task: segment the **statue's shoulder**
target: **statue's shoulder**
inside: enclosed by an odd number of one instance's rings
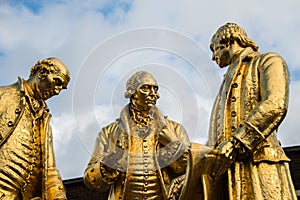
[[[18,82],[13,84],[4,86],[0,86],[0,113],[2,110],[1,108],[7,108],[7,106],[11,107],[18,106],[21,99],[23,95],[22,94],[20,90]]]
[[[276,66],[277,69],[287,68],[287,64],[282,56],[281,57],[278,53],[272,52],[265,52],[267,53],[262,53],[259,55],[259,59],[257,60],[259,64],[258,67],[262,69],[263,71],[266,67],[267,68],[270,66]],[[279,67],[280,66],[282,67]]]
[[[262,62],[266,62],[270,60],[284,60],[282,56],[275,52],[266,52],[264,53],[259,53],[259,56],[258,56],[261,60]]]
[[[178,122],[175,121],[166,117],[165,116],[166,123],[169,124],[174,127],[183,127],[183,125]]]
[[[116,119],[116,121],[111,123],[108,125],[104,127],[103,126],[103,131],[107,132],[111,132],[109,133],[116,131],[119,127],[119,123]]]
[[[6,137],[16,126],[21,116],[22,111],[24,108],[24,102],[22,99],[22,95],[17,83],[12,85],[4,86],[0,86],[0,139]]]
[[[18,82],[14,83],[10,85],[0,86],[0,99],[3,95],[5,98],[5,95],[12,96],[12,95],[15,96],[20,96],[20,87]]]
[[[266,53],[261,53],[261,57],[262,55],[263,57],[265,56],[274,57],[272,56],[277,56],[281,57],[278,53],[274,52],[264,52]]]

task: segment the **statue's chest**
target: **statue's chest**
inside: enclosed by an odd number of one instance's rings
[[[41,146],[39,126],[39,121],[35,119],[28,107],[24,107],[24,112],[19,122],[11,135],[1,149],[0,158],[0,166],[5,175],[13,177],[6,177],[17,182],[22,182],[21,188],[25,188],[32,180],[32,176],[39,176],[41,169]],[[21,173],[16,174],[17,171]]]

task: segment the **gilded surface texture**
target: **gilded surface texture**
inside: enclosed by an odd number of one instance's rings
[[[17,83],[7,86],[0,87],[0,200],[9,200],[20,199],[24,200],[37,199],[66,199],[65,192],[59,173],[55,165],[52,144],[52,133],[49,124],[50,116],[45,100],[59,93],[62,88],[67,86],[69,73],[63,64],[58,59],[52,58],[39,61],[36,65],[32,67],[30,76],[28,80],[20,78]]]
[[[218,184],[226,188],[225,182],[228,182],[228,186],[227,191],[220,199],[240,200],[245,199],[296,199],[296,197],[288,166],[288,159],[283,151],[277,138],[277,131],[278,127],[286,115],[288,104],[289,75],[285,61],[277,53],[260,53],[257,46],[252,40],[248,39],[246,33],[238,26],[232,23],[228,23],[217,30],[211,41],[211,47],[213,54],[213,58],[220,67],[225,67],[229,65],[219,92],[217,96],[211,117],[208,145],[219,149],[221,153],[225,152],[235,158],[235,162],[225,175],[224,184]],[[217,199],[217,197],[213,197],[214,190],[221,190],[216,185],[211,192],[211,198]]]
[[[130,103],[121,110],[119,119],[106,127],[99,133],[96,141],[93,154],[84,175],[84,180],[87,186],[93,189],[104,191],[110,190],[109,199],[154,199],[158,200],[165,199],[183,199],[182,195],[186,190],[186,178],[188,153],[190,144],[186,131],[181,125],[168,119],[162,115],[155,105],[159,96],[157,92],[158,87],[156,82],[152,75],[147,72],[137,72],[127,81],[127,90],[124,97],[130,98]]]

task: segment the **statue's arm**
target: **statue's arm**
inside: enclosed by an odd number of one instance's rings
[[[159,150],[159,157],[160,161],[163,165],[168,166],[176,173],[181,173],[185,171],[186,169],[187,161],[189,152],[190,142],[187,134],[186,131],[183,126],[175,122],[168,120],[167,119],[166,123],[168,130],[172,131],[176,137],[177,138],[172,141]]]
[[[51,199],[60,200],[66,200],[66,191],[64,186],[59,172],[57,168],[56,169],[55,158],[53,148],[53,141],[52,130],[50,126],[48,126],[48,139],[47,137],[48,142],[46,143],[47,147],[47,154],[48,152],[47,163],[47,169],[46,189],[46,199],[53,200]]]
[[[98,134],[98,136],[96,140],[93,153],[90,161],[84,173],[84,182],[90,189],[103,191],[107,191],[117,178],[120,172],[112,167],[108,166],[104,160],[106,159],[105,155],[107,155],[107,154],[109,143],[108,134],[109,136],[108,130],[104,129]]]
[[[240,127],[237,132],[232,135],[238,140],[246,147],[251,151],[253,151],[257,145],[270,135],[277,128],[284,118],[286,114],[288,105],[288,98],[289,76],[286,63],[280,56],[274,53],[269,53],[264,55],[263,55],[258,65],[259,73],[260,77],[259,78],[260,97],[261,99],[258,104],[249,114],[247,119],[245,119],[244,126]]]

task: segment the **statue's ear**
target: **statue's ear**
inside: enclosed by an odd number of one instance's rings
[[[135,92],[134,95],[133,93],[131,97],[133,100],[137,100],[137,96]]]

